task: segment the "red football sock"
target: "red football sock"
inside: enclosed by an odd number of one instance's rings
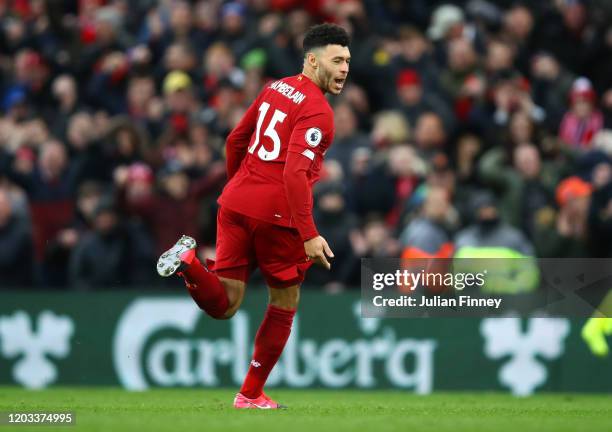
[[[248,398],[257,398],[262,394],[265,383],[271,371],[278,360],[290,335],[293,319],[295,314],[295,310],[285,310],[269,304],[264,318],[260,326],[255,339],[255,347],[252,361],[240,392]]]
[[[221,318],[229,308],[229,302],[226,290],[216,274],[206,269],[201,263],[195,255],[189,264],[186,260],[187,267],[182,272],[189,292],[196,304],[209,315],[214,318]]]

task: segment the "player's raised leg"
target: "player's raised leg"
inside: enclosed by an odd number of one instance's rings
[[[285,408],[271,399],[264,393],[263,389],[269,375],[279,358],[290,335],[293,321],[299,300],[299,284],[285,288],[269,288],[270,302],[256,336],[253,356],[245,379],[241,389],[234,401],[234,407],[239,408],[251,408],[272,409]]]
[[[220,207],[217,216],[216,264],[211,261],[208,266],[204,266],[196,256],[196,241],[190,237],[184,236],[170,249],[160,256],[157,269],[160,275],[166,277],[176,273],[184,278],[186,284],[190,294],[198,306],[212,317],[218,319],[232,318],[243,300],[247,280],[254,265],[251,247],[251,227],[248,218],[242,215]]]
[[[182,236],[175,245],[160,256],[157,265],[157,270],[160,276],[166,277],[177,274],[183,277],[189,292],[193,299],[199,307],[212,317],[218,319],[227,319],[234,315],[241,303],[244,295],[245,285],[243,281],[219,276],[205,267],[196,256],[196,241],[188,236]]]

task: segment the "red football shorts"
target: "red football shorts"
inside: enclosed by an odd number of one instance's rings
[[[295,229],[280,226],[252,218],[220,206],[217,216],[217,233],[216,256],[214,269],[219,276],[231,279],[240,280],[246,283],[252,271],[258,266],[268,285],[273,288],[284,288],[303,283],[306,271],[313,262],[307,260],[303,242]]]

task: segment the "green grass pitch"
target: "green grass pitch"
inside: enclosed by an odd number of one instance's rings
[[[4,386],[0,391],[0,411],[50,411],[69,410],[76,413],[76,425],[58,428],[50,426],[0,426],[0,432],[4,430],[27,431],[166,431],[178,432],[195,431],[240,431],[244,432],[263,431],[269,432],[376,431],[494,432],[515,431],[561,432],[566,431],[608,431],[612,429],[612,398],[608,395],[547,394],[524,398],[516,398],[506,394],[486,393],[437,393],[427,396],[419,396],[399,391],[344,391],[271,389],[268,394],[290,407],[281,411],[247,410],[237,411],[231,407],[233,389],[198,390],[188,389],[155,390],[135,393],[112,388],[62,388],[40,391],[29,391]]]

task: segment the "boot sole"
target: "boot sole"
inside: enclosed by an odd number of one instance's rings
[[[174,274],[179,268],[182,262],[180,257],[184,253],[196,247],[196,241],[192,238],[188,236],[183,236],[174,246],[162,254],[158,260],[157,265],[157,271],[160,276],[164,277],[168,277]]]

